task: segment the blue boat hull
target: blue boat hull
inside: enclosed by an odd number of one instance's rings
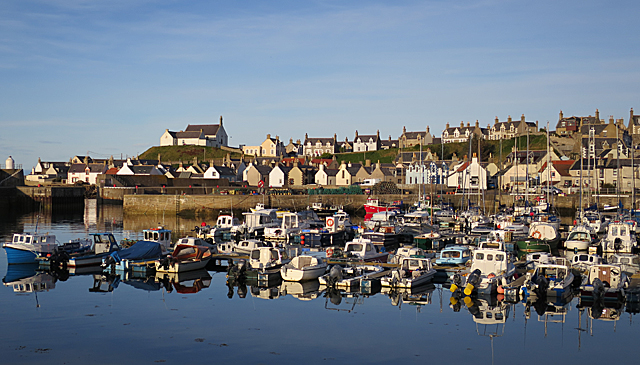
[[[4,248],[6,252],[8,264],[31,264],[36,263],[36,255],[33,251],[19,249],[11,247],[5,247]]]

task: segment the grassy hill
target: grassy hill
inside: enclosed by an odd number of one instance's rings
[[[196,157],[199,162],[207,162],[211,160],[220,160],[230,153],[232,158],[237,158],[242,155],[238,153],[232,153],[218,148],[198,146],[155,146],[157,147],[152,147],[139,156],[140,159],[158,159],[158,155],[161,155],[161,160],[175,162],[182,161],[186,163],[192,163]]]
[[[393,161],[401,150],[398,149],[391,149],[369,152],[341,153],[335,155],[338,162],[342,161],[355,163],[369,159],[373,163],[380,161],[382,163],[389,163]],[[422,146],[423,152],[429,149],[441,159],[444,154],[444,159],[449,160],[455,152],[459,160],[469,153],[469,142],[461,142],[459,143],[434,144]],[[480,149],[483,162],[491,155],[497,162],[500,157],[501,141],[480,140],[472,139],[471,153],[478,153],[478,142],[480,142]],[[512,149],[516,143],[519,150],[527,150],[527,136],[502,141],[502,158],[504,161]],[[546,150],[547,146],[546,135],[542,134],[529,136],[529,150]],[[402,152],[419,151],[421,147],[417,145],[411,147],[402,149]]]

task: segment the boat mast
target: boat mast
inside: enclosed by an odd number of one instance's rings
[[[546,129],[547,135],[547,187],[546,191],[547,211],[550,212],[550,187],[551,171],[550,150],[549,129],[549,121],[547,121],[547,131]]]
[[[529,136],[529,129],[525,121],[525,127],[527,131],[527,143],[526,164],[526,172],[525,193],[525,199],[528,203],[529,196],[528,198],[529,186]]]
[[[619,129],[617,124],[615,125],[616,129],[616,134],[617,160],[616,177],[617,177],[616,181],[616,185],[617,207],[617,213],[620,218],[621,213],[620,204],[620,160],[619,158],[621,150],[619,135]]]
[[[584,152],[584,148],[585,147],[581,146],[581,151],[580,176],[579,174],[580,180],[579,178],[580,183],[579,214],[579,221],[582,222],[583,212],[583,170]],[[582,143],[582,138],[581,141]]]

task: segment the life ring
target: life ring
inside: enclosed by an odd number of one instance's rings
[[[326,219],[326,225],[329,227],[333,227],[335,223],[335,222],[334,218],[330,217]]]
[[[531,236],[536,239],[540,239],[542,237],[542,233],[538,230],[534,231],[536,232],[533,232]]]
[[[334,248],[330,247],[326,249],[326,255],[328,258],[332,257],[334,252]]]

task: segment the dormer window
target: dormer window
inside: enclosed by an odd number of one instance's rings
[[[510,132],[514,132],[514,127],[512,124],[510,127]]]

